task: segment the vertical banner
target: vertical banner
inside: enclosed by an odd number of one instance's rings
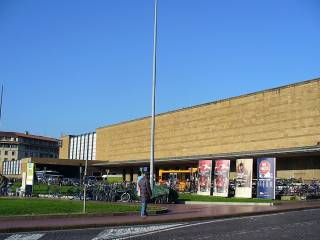
[[[27,174],[26,181],[26,185],[33,185],[34,177],[34,163],[27,163]]]
[[[212,160],[199,160],[199,173],[198,190],[198,194],[205,195],[210,195],[211,185],[212,166]]]
[[[253,163],[253,159],[237,159],[236,162],[236,184],[235,197],[246,198],[251,198],[252,196],[252,177]]]
[[[215,162],[214,177],[214,181],[213,196],[217,196],[228,197],[229,180],[230,164],[230,160],[216,160]]]
[[[25,192],[26,186],[26,172],[22,172],[22,182],[21,191]]]
[[[258,177],[257,188],[257,198],[264,198],[275,199],[275,187],[276,175],[275,177],[276,169],[276,158],[258,158],[257,161],[257,173]]]

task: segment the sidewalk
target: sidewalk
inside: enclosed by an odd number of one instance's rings
[[[292,211],[305,209],[320,208],[320,201],[303,201],[299,202],[289,202],[271,206],[235,206],[227,205],[223,206],[219,205],[202,204],[196,205],[186,205],[182,204],[170,205],[162,205],[168,208],[168,213],[161,214],[150,216],[145,219],[141,219],[139,215],[111,216],[86,216],[68,217],[64,218],[60,217],[50,217],[43,219],[32,218],[28,219],[4,219],[0,220],[0,232],[36,231],[43,230],[63,229],[97,227],[126,225],[150,224],[168,222],[178,222],[194,220],[214,219],[231,217],[255,215],[270,213]]]

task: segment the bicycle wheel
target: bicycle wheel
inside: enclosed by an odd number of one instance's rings
[[[120,201],[124,202],[128,202],[130,199],[130,194],[128,193],[123,193],[120,198]]]

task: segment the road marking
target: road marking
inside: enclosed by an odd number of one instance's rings
[[[100,233],[99,235],[92,239],[93,240],[98,240],[119,239],[124,239],[129,238],[134,236],[152,232],[159,232],[159,230],[168,229],[169,229],[182,225],[182,224],[178,223],[180,224],[175,224],[155,225],[151,225],[137,226],[121,228],[115,228],[107,229]]]
[[[188,224],[189,223],[183,224],[181,224],[177,226],[173,226],[170,228],[164,229],[160,229],[152,232],[148,232],[134,235],[135,236],[127,236],[117,239],[127,239],[144,236],[151,235],[157,233],[169,231],[178,229],[182,228],[186,228],[188,227],[201,225],[219,222],[230,221],[234,220],[249,219],[259,218],[263,217],[272,216],[282,215],[290,213],[299,212],[305,212],[318,210],[320,209],[304,209],[306,210],[288,211],[290,212],[273,213],[260,215],[252,216],[237,217],[222,219],[218,219],[201,222],[194,223]]]
[[[45,235],[46,234],[14,234],[4,240],[37,240],[41,238],[41,237]]]

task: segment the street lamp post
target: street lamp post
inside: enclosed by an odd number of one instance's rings
[[[88,158],[86,158],[85,162],[85,166],[83,178],[83,213],[86,213],[86,180],[87,172],[88,162]]]
[[[157,37],[157,0],[155,0],[154,3],[154,34],[153,55],[153,76],[152,97],[152,109],[151,126],[151,130],[150,157],[150,184],[152,190],[154,186],[154,157],[155,127],[155,110],[156,90],[156,57]]]

